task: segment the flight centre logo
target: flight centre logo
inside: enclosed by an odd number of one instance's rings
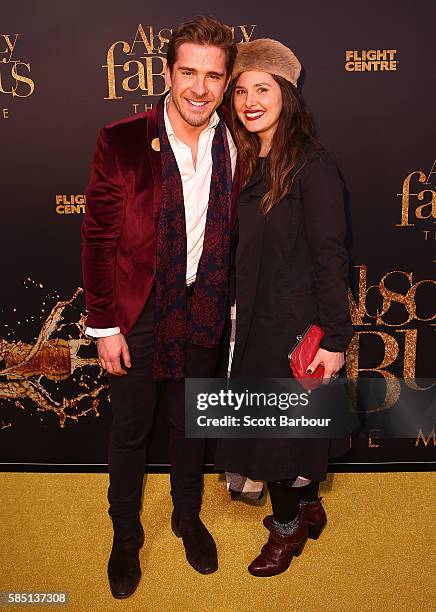
[[[31,64],[20,55],[20,46],[21,34],[15,33],[4,33],[0,35],[0,119],[10,119],[10,109],[3,105],[16,98],[28,98],[35,92],[35,83],[31,76]]]
[[[397,71],[399,66],[398,55],[398,50],[394,49],[384,49],[380,50],[371,49],[367,50],[345,50],[345,63],[344,67],[347,72],[374,72]]]
[[[436,240],[436,158],[428,169],[416,169],[406,175],[403,181],[401,192],[396,194],[401,200],[401,217],[400,222],[396,224],[396,227],[413,228],[420,231],[424,240]]]
[[[60,215],[64,215],[85,214],[86,194],[55,194],[55,208],[56,214]]]
[[[154,25],[147,25],[139,24],[136,30],[128,40],[117,40],[108,47],[106,54],[106,63],[101,66],[106,71],[107,87],[104,99],[110,101],[119,101],[127,99],[132,102],[132,114],[151,110],[153,101],[147,99],[165,94],[168,90],[165,80],[165,69],[167,64],[166,55],[168,44],[172,34],[172,29],[167,27],[156,29]],[[248,42],[253,38],[256,25],[236,25],[231,27],[235,42]]]

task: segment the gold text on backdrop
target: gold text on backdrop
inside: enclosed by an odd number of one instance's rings
[[[70,214],[84,214],[85,212],[86,197],[85,194],[73,194],[69,195],[65,194],[55,194],[56,209],[56,213],[61,215]]]
[[[31,64],[16,58],[16,49],[18,38],[21,34],[0,34],[0,95],[3,95],[21,98],[26,98],[32,95],[35,89],[35,83],[29,76],[31,69]],[[3,109],[2,117],[7,118],[4,111],[8,109]]]
[[[164,77],[166,65],[166,50],[172,31],[169,27],[156,30],[153,25],[144,26],[140,23],[131,42],[124,40],[114,41],[107,50],[106,63],[102,67],[106,70],[108,90],[104,100],[123,100],[123,94],[136,92],[145,97],[163,95],[168,90]],[[241,25],[232,27],[233,35],[237,43],[251,41],[256,25]],[[134,112],[138,112],[138,103],[136,107]]]
[[[425,329],[429,329],[429,336],[433,337],[432,322],[436,320],[436,313],[418,311],[417,300],[418,291],[436,291],[436,279],[426,279],[413,282],[413,273],[396,270],[384,274],[378,284],[367,286],[367,265],[356,266],[359,274],[359,283],[357,300],[349,291],[350,312],[353,325],[359,327],[369,326],[373,328],[356,331],[347,351],[347,374],[350,379],[357,379],[361,373],[373,372],[383,376],[388,383],[386,397],[382,405],[377,407],[376,410],[393,406],[400,396],[400,384],[396,375],[388,369],[392,366],[398,372],[400,367],[407,386],[417,391],[429,389],[436,384],[423,388],[418,386],[416,369],[418,336],[425,333]],[[360,352],[361,342],[374,338],[378,344],[382,343],[383,354],[379,363],[369,365],[361,363]],[[376,312],[371,314],[368,307],[368,301],[377,304]],[[399,292],[396,288],[398,284],[405,285],[404,292]],[[435,305],[436,298],[428,302]],[[403,328],[412,324],[413,328]],[[418,330],[418,324],[422,325]],[[386,328],[385,332],[380,330]],[[418,302],[422,305],[422,300]]]
[[[401,222],[396,224],[396,227],[414,227],[417,222],[424,222],[428,220],[436,223],[436,180],[436,161],[435,159],[427,175],[421,170],[414,170],[406,176],[403,182],[402,192],[397,194],[401,199]],[[427,240],[431,230],[424,230],[424,239]],[[411,197],[415,198],[413,204],[411,204]],[[411,183],[417,186],[411,188]],[[410,209],[412,205],[412,220]],[[425,188],[420,190],[420,186]]]
[[[396,58],[398,50],[388,49],[379,50],[372,49],[368,50],[345,50],[345,70],[351,72],[364,72],[369,71],[373,72],[382,71],[397,71],[399,62]]]

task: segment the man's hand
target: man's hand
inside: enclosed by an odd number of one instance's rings
[[[338,372],[343,366],[345,362],[343,352],[331,352],[321,348],[319,348],[312,363],[308,366],[307,371],[308,374],[313,373],[320,364],[324,366],[323,384],[328,384],[329,380],[336,377]]]
[[[99,359],[102,368],[106,369],[108,373],[119,376],[126,375],[127,371],[121,367],[120,356],[121,356],[126,367],[130,369],[131,365],[129,350],[124,335],[120,333],[111,336],[98,338],[97,343],[97,347]]]

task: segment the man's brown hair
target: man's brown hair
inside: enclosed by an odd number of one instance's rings
[[[171,73],[176,60],[178,48],[184,43],[191,43],[203,45],[212,45],[220,48],[224,51],[226,59],[226,68],[227,76],[231,75],[236,57],[237,51],[236,45],[234,42],[232,29],[228,26],[213,17],[198,16],[190,21],[180,24],[173,32],[167,50],[167,62]]]

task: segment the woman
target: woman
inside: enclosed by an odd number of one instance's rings
[[[296,88],[301,66],[292,51],[280,43],[269,39],[260,39],[240,44],[233,74],[234,80],[231,95],[237,143],[243,169],[243,187],[238,200],[238,244],[236,252],[236,333],[231,375],[235,378],[283,378],[291,376],[287,354],[295,340],[312,323],[320,324],[325,333],[318,352],[308,370],[314,371],[318,364],[323,364],[326,379],[337,376],[344,364],[344,353],[353,334],[349,313],[347,292],[348,258],[343,244],[346,231],[343,196],[344,186],[334,160],[316,140],[311,122]],[[249,566],[250,573],[257,576],[271,576],[286,571],[294,555],[300,554],[307,537],[318,538],[327,520],[318,494],[319,482],[325,478],[328,464],[330,441],[326,439],[267,439],[219,440],[215,467],[256,480],[266,480],[274,514],[263,520],[270,533],[268,541],[257,558]]]

